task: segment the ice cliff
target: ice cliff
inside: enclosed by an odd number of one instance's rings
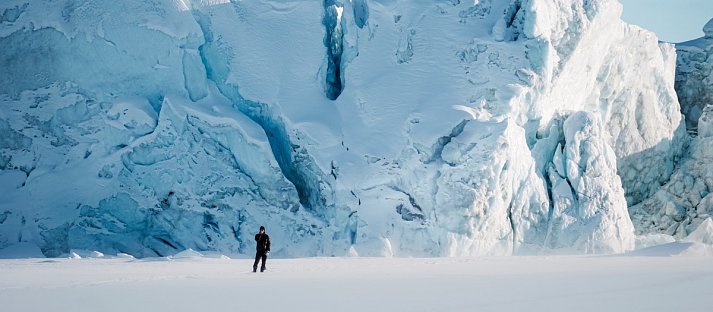
[[[251,234],[262,224],[268,228],[277,256],[343,255],[347,253],[380,256],[445,256],[560,252],[615,253],[633,249],[635,236],[628,205],[645,205],[668,182],[680,158],[687,134],[674,88],[676,54],[673,44],[659,43],[653,33],[620,21],[621,6],[616,0],[496,0],[415,2],[402,0],[249,1],[177,0],[126,1],[10,0],[0,4],[0,222],[0,249],[20,243],[35,243],[47,256],[59,256],[74,248],[147,256],[172,254],[188,248],[247,254],[253,249]]]
[[[686,119],[686,125],[692,137],[687,146],[685,157],[668,183],[664,184],[655,194],[638,205],[631,207],[632,215],[639,234],[656,233],[671,235],[679,239],[684,238],[696,231],[698,227],[713,216],[713,196],[710,192],[713,188],[713,173],[711,165],[713,160],[713,57],[713,18],[703,27],[704,37],[675,45],[678,53],[675,86],[682,110]],[[710,241],[710,237],[703,240]]]
[[[688,128],[695,132],[700,117],[706,105],[713,104],[713,62],[710,61],[710,55],[713,55],[713,18],[703,27],[704,37],[686,42],[676,44],[678,56],[677,60],[676,87],[681,105],[681,109],[686,118],[686,123]]]

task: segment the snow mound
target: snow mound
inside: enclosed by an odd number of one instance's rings
[[[230,260],[231,258],[219,252],[212,251],[200,252],[194,250],[190,248],[175,254],[167,257],[168,260],[187,260],[185,261],[194,260],[216,260],[214,259],[221,260]]]
[[[82,258],[102,258],[106,256],[102,253],[98,251],[94,251],[77,249],[71,249],[69,254],[75,254]]]
[[[202,252],[199,252],[206,258],[216,259],[227,260],[232,259],[232,258],[226,255],[221,252],[213,251],[206,251]]]
[[[116,256],[117,258],[124,259],[135,259],[135,257],[131,255],[124,253],[117,253]]]
[[[684,241],[695,242],[711,245],[713,246],[713,218],[708,217],[703,223],[701,223],[698,227],[684,239]]]
[[[177,259],[184,259],[199,258],[203,258],[204,256],[203,254],[194,250],[189,248],[174,255],[170,258]]]
[[[650,247],[626,253],[625,256],[638,256],[661,257],[679,256],[686,257],[690,257],[713,256],[713,246],[694,242],[686,242],[678,241],[674,242]]]
[[[357,251],[354,247],[355,246],[351,246],[347,252],[346,257],[359,257],[359,255]]]
[[[671,243],[677,241],[674,237],[664,234],[648,234],[646,235],[641,235],[636,237],[636,250],[648,248],[654,246],[666,244]]]

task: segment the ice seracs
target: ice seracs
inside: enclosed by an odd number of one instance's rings
[[[713,71],[713,64],[711,56],[713,52],[713,40],[711,36],[713,29],[713,19],[704,26],[705,36],[691,41],[675,44],[678,54],[675,86],[682,110],[686,117],[686,125],[692,137],[687,143],[687,151],[670,180],[666,183],[652,196],[641,203],[630,208],[635,226],[638,234],[657,233],[671,235],[678,239],[684,238],[705,224],[713,213],[713,195],[710,191],[713,187],[713,177],[710,172],[710,165],[713,159],[713,82],[709,77]]]
[[[698,137],[702,138],[713,137],[713,103],[707,105],[703,110],[701,115],[698,121],[698,127],[697,131],[698,133]]]
[[[713,195],[710,191],[713,187],[713,175],[709,168],[713,160],[713,137],[710,132],[710,121],[713,116],[713,111],[709,105],[704,111],[698,122],[699,134],[690,141],[687,154],[669,181],[665,184],[650,198],[630,208],[632,216],[638,234],[659,233],[670,235],[682,239],[698,228],[705,220],[713,216]]]
[[[713,39],[713,19],[711,19],[704,25],[703,30],[706,39]]]
[[[713,55],[713,18],[702,28],[706,36],[690,41],[676,44],[677,53],[676,84],[675,84],[682,111],[686,117],[686,125],[693,132],[695,132],[699,118],[704,108],[708,105],[713,104],[713,81],[710,77],[713,72],[713,64],[710,60],[711,55]]]
[[[634,249],[634,229],[626,207],[623,189],[616,173],[616,158],[612,149],[608,144],[604,129],[597,114],[579,112],[567,117],[563,124],[564,140],[558,147],[548,172],[550,191],[553,203],[553,209],[550,215],[548,237],[546,243],[551,248],[573,248],[590,253],[613,253]]]

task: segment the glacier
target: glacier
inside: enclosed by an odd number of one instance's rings
[[[145,256],[166,256],[188,249],[246,255],[252,252],[251,233],[264,224],[274,241],[273,255],[281,257],[361,255],[366,256],[452,256],[557,253],[618,253],[633,249],[638,235],[661,233],[661,229],[646,225],[670,209],[653,202],[674,188],[685,167],[697,173],[707,172],[708,148],[701,136],[690,139],[690,102],[699,103],[700,94],[682,97],[683,81],[704,81],[682,70],[683,46],[659,42],[652,32],[620,21],[621,5],[615,0],[497,0],[413,2],[404,0],[246,1],[209,0],[91,1],[7,0],[0,4],[0,133],[0,249],[33,243],[47,256],[64,256],[74,249]],[[695,182],[703,209],[709,209],[708,184]],[[703,213],[684,230],[666,233],[684,237],[705,219]],[[698,133],[707,133],[711,117],[697,125]],[[696,55],[689,58],[710,65]]]

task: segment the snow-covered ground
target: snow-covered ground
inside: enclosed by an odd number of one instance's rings
[[[251,259],[231,259],[224,257],[180,256],[172,258],[150,258],[16,259],[0,261],[0,311],[325,311],[709,311],[712,305],[713,266],[711,248],[702,244],[677,242],[618,256],[561,256],[446,258],[325,258],[269,259],[267,273],[251,273]]]

